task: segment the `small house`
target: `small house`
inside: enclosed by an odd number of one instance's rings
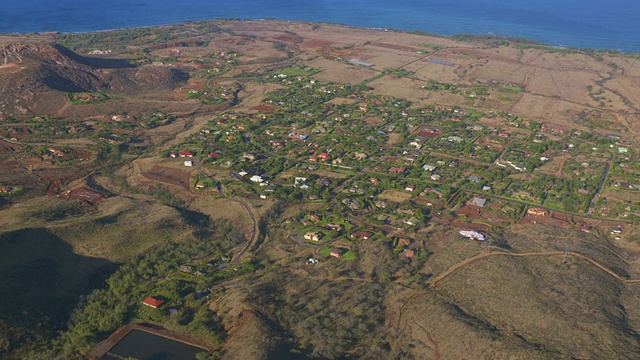
[[[474,197],[472,200],[472,204],[476,206],[483,207],[485,206],[487,200],[483,198]]]
[[[411,240],[407,238],[400,238],[398,241],[398,246],[405,247],[410,245],[411,244]]]
[[[188,157],[190,158],[194,156],[194,153],[190,151],[186,150],[188,151],[181,151],[179,154],[180,157]]]
[[[145,305],[154,308],[159,308],[165,302],[164,300],[155,298],[151,296],[150,296],[143,300],[143,305]]]
[[[243,157],[244,160],[250,161],[254,161],[256,160],[256,156],[253,154],[248,152],[244,152],[242,157]]]
[[[307,232],[304,236],[305,239],[313,241],[320,241],[320,238],[321,240],[323,234],[318,232],[313,232],[309,231],[311,232]]]
[[[330,157],[330,155],[324,152],[318,155],[318,159],[321,161],[327,161]]]
[[[187,273],[191,273],[193,272],[193,268],[191,266],[185,265],[180,265],[179,267],[179,271]]]
[[[330,184],[331,183],[330,179],[325,177],[325,178],[320,179],[316,180],[316,184],[321,186],[324,187],[328,187]]]
[[[333,248],[330,253],[330,256],[334,257],[339,258],[343,255],[344,251],[343,249],[337,248]]]
[[[185,160],[184,162],[184,166],[187,167],[192,167],[193,165],[193,161],[189,160]]]
[[[418,225],[419,221],[416,217],[410,217],[412,218],[402,221],[406,224],[410,226],[414,226]]]
[[[527,209],[527,214],[533,216],[546,216],[548,215],[548,211],[544,209],[535,207],[534,207]]]

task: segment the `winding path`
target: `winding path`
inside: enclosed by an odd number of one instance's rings
[[[221,181],[220,184],[220,194],[228,200],[235,202],[241,205],[247,212],[250,218],[253,223],[253,231],[251,237],[245,246],[240,253],[236,255],[234,259],[231,263],[221,264],[220,267],[225,267],[234,264],[238,264],[241,258],[253,245],[257,240],[260,233],[258,219],[259,218],[256,214],[252,206],[246,201],[242,199],[234,198],[230,197],[224,193],[224,188]]]

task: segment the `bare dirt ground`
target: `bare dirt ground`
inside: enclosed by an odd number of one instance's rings
[[[189,191],[190,187],[190,183],[189,182],[190,174],[187,172],[171,168],[155,165],[148,171],[142,172],[142,175],[146,178],[150,180],[165,183],[171,185],[179,186],[184,188]]]
[[[346,175],[341,173],[337,173],[331,170],[332,169],[328,169],[324,168],[326,169],[319,169],[312,173],[314,174],[322,177],[326,177],[336,179],[343,179],[349,177]]]
[[[378,196],[379,198],[395,202],[404,202],[410,200],[412,196],[412,194],[404,192],[402,192],[394,190],[385,190]]]

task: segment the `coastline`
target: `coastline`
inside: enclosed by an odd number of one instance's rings
[[[613,0],[625,3],[616,7],[592,4],[578,8],[569,0],[561,0],[552,8],[534,3],[528,5],[491,0],[478,7],[472,0],[460,0],[451,3],[440,1],[426,3],[392,4],[380,1],[367,2],[355,0],[347,3],[337,3],[330,1],[309,3],[304,1],[280,0],[267,4],[254,0],[243,0],[234,3],[204,4],[199,0],[185,0],[185,8],[176,10],[170,1],[159,0],[152,5],[144,3],[124,4],[115,7],[107,4],[97,4],[83,8],[76,7],[68,0],[60,0],[45,13],[33,4],[14,4],[15,8],[3,11],[9,21],[0,24],[0,32],[10,34],[24,34],[46,32],[59,32],[67,34],[110,31],[165,26],[189,22],[209,21],[218,19],[251,20],[276,19],[282,21],[340,24],[361,28],[379,29],[396,29],[403,32],[420,32],[447,37],[459,34],[471,34],[478,37],[496,34],[503,37],[531,39],[552,46],[630,52],[640,52],[640,25],[629,19],[636,6],[625,0]]]
[[[217,18],[215,19],[193,20],[186,20],[181,22],[155,25],[116,28],[97,30],[68,32],[62,31],[48,31],[25,33],[0,33],[0,35],[18,36],[54,34],[67,35],[76,35],[96,33],[105,33],[123,31],[170,27],[185,24],[204,22],[247,21],[256,21],[254,22],[268,21],[283,22],[288,23],[315,24],[337,26],[354,29],[363,29],[375,31],[394,32],[421,35],[468,42],[475,41],[507,41],[511,43],[525,45],[531,47],[540,48],[549,50],[554,49],[561,51],[572,51],[598,53],[614,53],[633,56],[634,55],[640,55],[640,50],[636,51],[628,51],[606,48],[599,49],[597,48],[557,45],[543,42],[533,39],[524,37],[496,34],[492,33],[486,34],[462,33],[449,35],[434,33],[418,29],[412,30],[406,30],[393,28],[357,26],[349,24],[323,21],[288,20],[272,18],[249,19],[229,18]]]

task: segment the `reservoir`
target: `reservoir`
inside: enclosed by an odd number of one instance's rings
[[[174,340],[137,329],[133,329],[123,338],[110,349],[100,360],[119,360],[125,358],[132,357],[141,360],[153,360],[157,359],[168,360],[186,360],[195,359],[197,354],[206,351],[205,349]]]

